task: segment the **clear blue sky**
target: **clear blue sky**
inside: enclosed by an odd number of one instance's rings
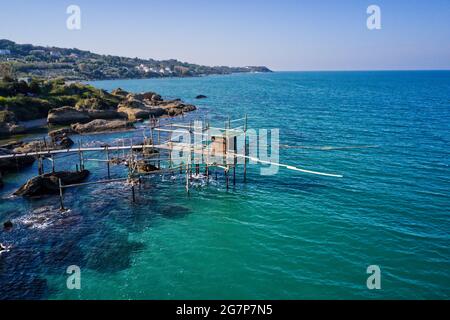
[[[5,38],[21,43],[27,43],[84,49],[99,53],[158,59],[176,58],[183,61],[209,65],[265,65],[275,70],[359,70],[402,69],[450,69],[450,0],[381,0],[307,0],[125,0],[90,0],[52,1],[0,0],[0,38]],[[71,4],[80,5],[82,12],[82,28],[79,32],[66,30],[66,7]],[[371,3],[381,7],[382,29],[369,31],[366,26],[366,9]]]

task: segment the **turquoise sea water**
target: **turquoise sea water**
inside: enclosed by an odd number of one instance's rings
[[[342,179],[307,175],[281,169],[276,176],[260,176],[258,166],[251,166],[247,184],[242,183],[242,172],[238,172],[237,186],[226,191],[222,174],[208,186],[191,188],[191,197],[187,196],[179,177],[159,177],[146,181],[144,187],[137,192],[137,203],[133,204],[129,187],[119,183],[86,187],[66,191],[65,202],[70,211],[64,214],[58,213],[58,197],[24,201],[9,195],[37,170],[35,165],[23,172],[6,176],[4,189],[0,191],[0,220],[12,219],[16,226],[13,232],[0,232],[0,242],[12,245],[12,250],[0,256],[0,298],[20,297],[35,299],[223,299],[307,299],[311,298],[352,299],[392,298],[397,299],[450,298],[450,223],[449,218],[450,196],[450,72],[324,72],[248,74],[179,79],[125,80],[93,82],[95,86],[111,90],[118,87],[135,92],[155,90],[167,98],[179,98],[197,105],[199,110],[190,114],[183,121],[206,116],[220,126],[229,114],[234,119],[249,113],[249,126],[253,128],[280,128],[280,161],[308,169],[344,174]],[[125,136],[139,141],[143,133],[137,131],[128,133],[102,134],[82,137],[84,145],[115,143]],[[67,290],[65,269],[70,265],[79,265],[82,271],[81,290]],[[380,265],[382,290],[367,290],[368,265]],[[89,179],[96,180],[106,177],[105,163],[88,162],[87,167],[93,171]],[[65,156],[57,160],[57,168],[62,169],[76,162]],[[124,176],[124,168],[112,167],[113,176]],[[197,94],[206,94],[208,99],[194,100]]]

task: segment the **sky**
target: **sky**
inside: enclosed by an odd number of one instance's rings
[[[166,59],[174,58],[183,61],[207,65],[227,65],[231,66],[264,65],[274,70],[385,70],[450,69],[450,0],[287,0],[93,0],[38,0],[0,0],[0,38],[22,43],[84,49],[99,53],[143,58]],[[66,10],[69,5],[78,5],[81,10],[81,30],[69,30],[66,26],[67,15]],[[381,30],[369,30],[366,25],[368,5],[378,5],[381,11]]]

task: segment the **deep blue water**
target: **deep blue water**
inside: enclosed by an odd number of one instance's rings
[[[307,169],[343,174],[343,179],[315,176],[281,169],[275,176],[260,176],[258,165],[251,166],[247,184],[242,183],[242,172],[238,172],[237,186],[227,192],[222,175],[208,186],[192,188],[190,198],[186,194],[181,177],[160,176],[149,180],[137,194],[138,201],[133,205],[129,187],[120,183],[86,187],[66,191],[65,201],[70,211],[64,214],[58,212],[58,197],[35,200],[22,200],[9,195],[37,171],[36,164],[23,172],[6,176],[0,200],[0,220],[12,219],[16,226],[13,231],[0,233],[0,242],[13,245],[12,250],[0,256],[0,297],[20,297],[40,299],[105,298],[133,299],[218,298],[284,299],[319,298],[341,299],[392,298],[399,299],[450,298],[450,239],[449,235],[450,179],[449,169],[450,125],[450,71],[418,72],[311,72],[231,75],[199,78],[99,81],[93,85],[110,90],[119,87],[133,92],[157,91],[167,98],[179,98],[197,105],[198,109],[179,122],[206,117],[219,127],[228,117],[239,118],[248,113],[250,128],[280,128],[280,161]],[[127,133],[103,134],[81,137],[84,145],[119,142],[123,138],[143,139],[141,130]],[[73,263],[82,269],[82,290],[67,290],[65,268]],[[382,290],[368,290],[366,268],[370,265],[380,265]],[[106,177],[105,163],[89,162],[86,167],[92,171],[90,181]],[[73,167],[76,158],[64,156],[57,160],[57,168]],[[122,167],[113,167],[112,174],[116,177],[126,174]],[[194,100],[197,94],[206,94],[208,99]],[[93,153],[92,159],[105,156]]]

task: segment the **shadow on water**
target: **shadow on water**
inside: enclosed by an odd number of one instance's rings
[[[0,254],[0,299],[44,299],[50,295],[52,289],[47,286],[46,275],[64,275],[68,266],[75,265],[102,273],[112,273],[131,268],[133,255],[145,249],[145,244],[129,240],[129,233],[139,233],[152,226],[163,218],[180,219],[191,213],[188,208],[172,204],[171,196],[155,198],[160,189],[155,181],[146,180],[140,188],[136,188],[137,200],[134,204],[131,200],[130,186],[123,183],[113,183],[80,189],[80,191],[69,191],[65,193],[65,200],[68,210],[60,212],[57,195],[36,199],[26,199],[22,204],[22,210],[10,209],[2,216],[12,220],[14,227],[9,231],[0,230],[0,242],[11,247],[9,251]],[[11,199],[18,202],[23,200]]]
[[[176,205],[169,205],[158,208],[158,211],[160,215],[166,218],[173,219],[182,218],[186,216],[191,213],[191,212],[192,211],[185,207]]]

